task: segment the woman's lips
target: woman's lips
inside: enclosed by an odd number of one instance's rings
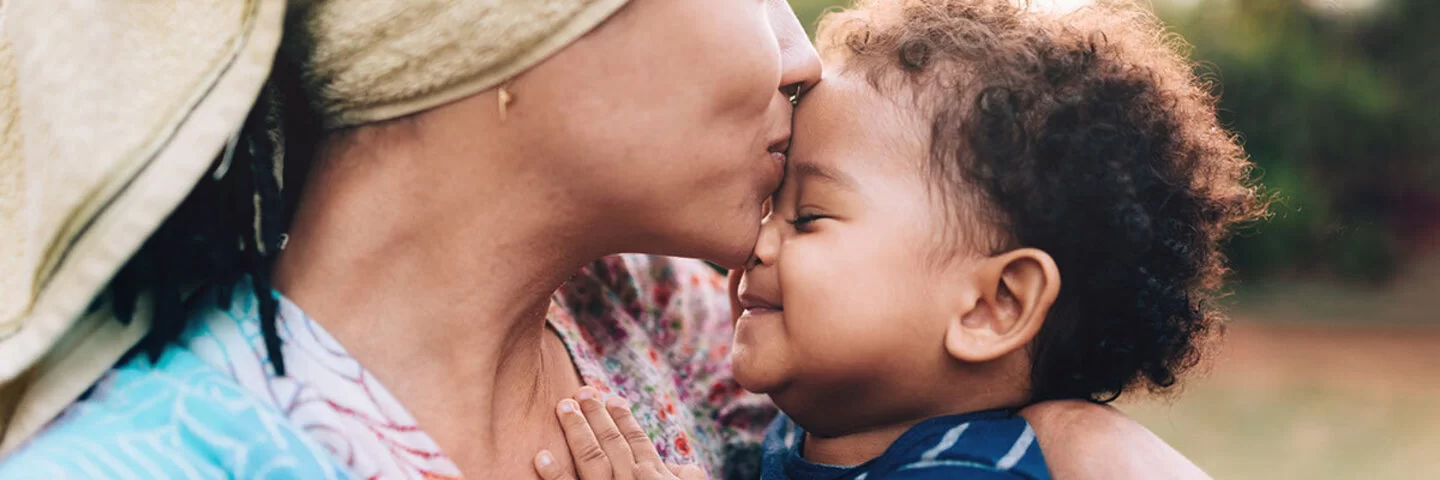
[[[783,168],[787,157],[785,152],[775,151],[770,152],[772,160]]]
[[[773,192],[778,189],[784,177],[787,159],[787,153],[791,143],[790,132],[787,131],[782,135],[771,141],[767,147],[769,153],[770,165],[767,165],[770,183],[769,191]]]
[[[784,177],[787,159],[787,154],[782,151],[770,151],[771,165],[767,166],[770,168],[768,181],[769,191],[772,192],[778,189]]]

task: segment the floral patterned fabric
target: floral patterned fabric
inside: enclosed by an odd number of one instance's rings
[[[777,412],[767,398],[743,391],[733,380],[728,359],[733,333],[725,278],[700,261],[633,255],[608,257],[590,265],[558,292],[548,320],[566,342],[585,382],[606,392],[620,395],[630,400],[638,420],[646,428],[665,461],[707,465],[712,475],[727,478],[758,478],[764,431]]]
[[[35,473],[24,466],[101,465],[73,478],[128,478],[118,471],[127,464],[146,465],[164,461],[200,458],[217,460],[204,465],[208,472],[234,472],[222,459],[239,458],[254,461],[253,454],[236,453],[250,439],[303,432],[304,441],[281,442],[297,448],[319,445],[349,473],[362,478],[456,478],[459,471],[390,393],[334,339],[294,304],[281,297],[278,325],[289,375],[275,377],[264,350],[253,293],[242,284],[236,288],[229,308],[204,310],[167,357],[198,358],[180,378],[165,362],[153,365],[140,358],[107,374],[89,398],[71,407],[49,428],[0,466],[0,472]],[[766,399],[741,391],[731,377],[727,360],[731,326],[723,278],[702,262],[626,254],[600,260],[584,268],[553,297],[547,321],[565,343],[586,385],[629,398],[665,461],[704,464],[716,477],[755,478],[759,473],[760,441],[775,411]],[[192,413],[145,401],[147,424],[129,422],[138,406],[117,404],[127,397],[113,394],[137,382],[159,389],[143,396],[182,396],[164,389],[205,392],[230,412],[283,416],[285,422],[254,423],[251,430],[234,426],[218,435],[175,435],[176,428],[195,423]],[[126,446],[124,441],[146,435],[165,437],[163,460]],[[90,454],[63,447],[77,439],[99,440]],[[199,378],[204,385],[156,379]],[[277,469],[271,478],[294,478]],[[70,478],[53,472],[49,478]]]

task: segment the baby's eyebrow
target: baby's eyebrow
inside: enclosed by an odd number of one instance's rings
[[[839,187],[850,190],[857,190],[857,183],[854,178],[844,172],[829,166],[814,163],[802,162],[797,162],[793,164],[795,175],[802,179],[808,177],[814,177],[831,183]]]

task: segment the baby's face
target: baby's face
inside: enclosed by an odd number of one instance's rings
[[[913,415],[927,401],[948,358],[943,342],[948,310],[945,296],[935,286],[954,263],[935,253],[946,227],[923,173],[929,130],[899,109],[903,107],[879,96],[863,79],[837,75],[822,82],[799,105],[787,176],[762,227],[754,255],[741,280],[739,295],[743,312],[737,323],[732,359],[736,379],[748,390],[770,394],[780,407],[812,431],[831,425],[836,432]]]

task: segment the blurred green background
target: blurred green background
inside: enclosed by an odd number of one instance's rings
[[[1227,336],[1203,375],[1191,379],[1179,400],[1124,399],[1121,406],[1218,478],[1440,478],[1440,345],[1440,84],[1440,0],[1152,0],[1156,13],[1191,44],[1198,74],[1217,80],[1224,123],[1241,135],[1264,184],[1277,196],[1272,220],[1249,229],[1228,246],[1236,273],[1228,300],[1232,318]],[[790,0],[808,30],[823,11],[848,4],[840,0]],[[1084,0],[1033,0],[1037,8],[1077,8]]]

